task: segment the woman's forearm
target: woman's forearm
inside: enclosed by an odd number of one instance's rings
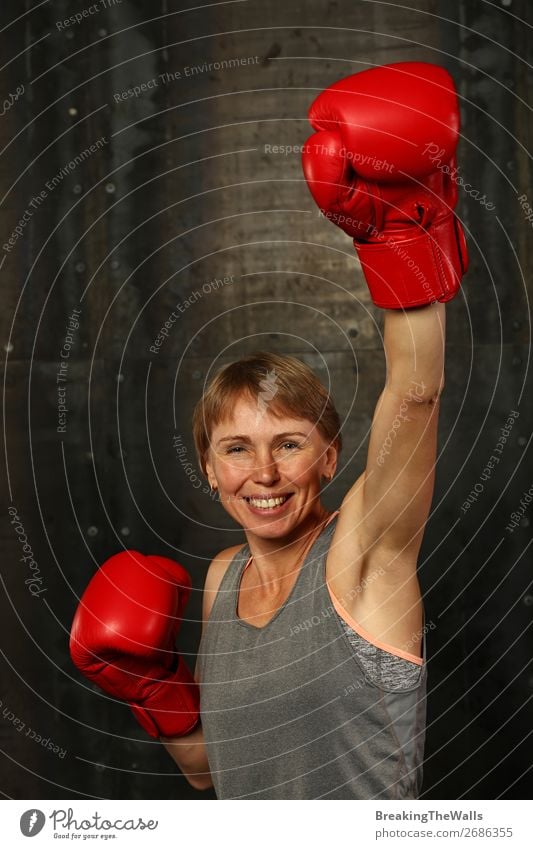
[[[204,790],[214,786],[211,778],[202,726],[198,725],[189,735],[173,738],[160,738],[161,742],[194,789]]]
[[[430,305],[406,310],[385,310],[384,345],[387,368],[387,386],[402,391],[414,381],[424,388],[424,394],[430,397],[439,393],[444,384],[445,330],[445,303],[436,302]]]

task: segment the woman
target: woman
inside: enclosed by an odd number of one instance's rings
[[[214,784],[219,798],[416,798],[422,781],[426,673],[423,649],[423,613],[416,564],[433,490],[439,397],[443,382],[444,305],[437,303],[412,312],[386,312],[384,340],[389,376],[374,415],[365,472],[354,482],[337,511],[329,512],[321,502],[321,488],[335,474],[341,442],[339,418],[329,396],[311,370],[294,358],[262,353],[229,365],[218,374],[197,406],[194,418],[195,441],[202,468],[223,507],[244,529],[248,543],[221,551],[209,568],[204,589],[203,632],[196,673],[201,689],[202,728],[166,747],[198,788]],[[277,391],[265,405],[261,397],[266,376]]]
[[[74,622],[71,650],[79,668],[108,692],[128,701],[145,730],[159,738],[195,788],[212,786],[221,799],[416,799],[422,780],[426,678],[423,610],[417,574],[417,560],[433,495],[439,404],[444,382],[445,302],[456,295],[467,258],[461,229],[453,214],[457,194],[448,172],[436,171],[421,150],[423,140],[441,144],[444,158],[453,159],[458,130],[457,107],[452,81],[443,69],[417,63],[400,63],[353,75],[323,92],[311,107],[310,120],[317,132],[304,148],[304,170],[311,192],[324,213],[353,237],[374,303],[385,309],[384,342],[387,376],[374,412],[365,468],[333,513],[321,503],[322,486],[334,476],[341,446],[340,423],[331,398],[310,369],[296,359],[262,352],[227,366],[216,376],[195,408],[193,431],[200,464],[223,507],[244,530],[247,544],[227,548],[213,559],[206,578],[203,609],[204,628],[195,677],[201,691],[201,726],[195,686],[181,661],[175,660],[173,622],[186,602],[188,580],[182,568],[163,558],[144,558],[136,552],[107,561],[83,606],[94,620]],[[379,155],[380,139],[387,129],[388,160]],[[112,660],[102,673],[102,654],[112,646]],[[354,162],[363,163],[375,182],[355,170]],[[99,633],[109,617],[114,627]]]

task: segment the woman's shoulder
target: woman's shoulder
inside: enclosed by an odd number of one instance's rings
[[[209,565],[204,585],[203,606],[203,620],[206,621],[209,617],[212,607],[221,583],[235,555],[243,548],[244,542],[225,549],[215,556]]]

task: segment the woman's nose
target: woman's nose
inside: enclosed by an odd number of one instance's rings
[[[258,464],[254,471],[254,478],[256,482],[261,483],[265,485],[270,484],[274,481],[278,480],[280,476],[276,463],[271,455],[257,456]]]

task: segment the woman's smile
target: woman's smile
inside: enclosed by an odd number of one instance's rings
[[[292,492],[281,496],[244,496],[243,499],[247,504],[248,508],[256,515],[266,514],[271,515],[278,515],[284,511],[292,496]]]

